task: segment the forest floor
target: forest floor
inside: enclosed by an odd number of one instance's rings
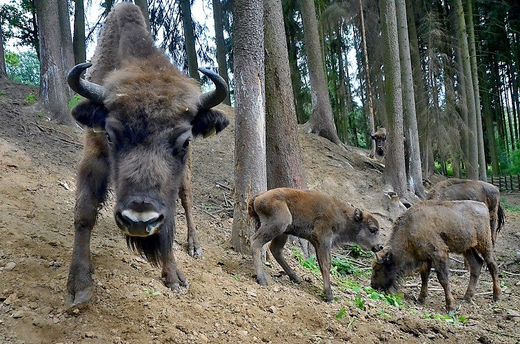
[[[385,300],[373,300],[369,294],[371,256],[354,256],[351,249],[337,248],[334,255],[348,255],[355,264],[357,274],[333,279],[333,292],[338,299],[332,303],[322,301],[322,284],[320,275],[298,263],[294,248],[286,247],[285,256],[304,281],[299,285],[292,284],[275,261],[265,268],[270,284],[264,288],[255,282],[251,257],[238,254],[231,247],[234,126],[219,135],[194,142],[194,175],[195,217],[203,248],[203,257],[195,259],[186,254],[186,228],[182,207],[178,207],[175,255],[179,266],[189,280],[190,288],[186,294],[178,295],[163,286],[159,271],[127,248],[123,236],[115,225],[110,202],[101,213],[93,234],[91,247],[95,272],[95,297],[86,307],[65,309],[66,283],[73,241],[73,221],[75,169],[81,154],[82,130],[60,126],[47,121],[27,99],[30,93],[37,94],[37,90],[0,79],[0,343],[325,343],[434,342],[457,343],[520,343],[520,264],[517,254],[520,248],[520,195],[507,194],[502,196],[506,207],[506,224],[498,239],[496,253],[498,257],[503,296],[496,305],[492,301],[490,276],[486,270],[482,273],[474,303],[461,302],[469,277],[460,262],[452,261],[451,286],[460,308],[455,316],[446,316],[444,294],[433,273],[431,279],[431,293],[424,306],[416,303],[420,280],[416,274],[405,280],[401,289],[404,297],[400,306],[389,305]],[[325,191],[374,214],[380,222],[385,238],[391,230],[391,214],[386,207],[382,190],[381,169],[368,158],[365,151],[352,148],[343,149],[313,135],[299,134],[309,188]],[[224,108],[233,122],[232,110]]]

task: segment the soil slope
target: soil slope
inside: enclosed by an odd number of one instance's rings
[[[290,263],[303,278],[302,285],[292,284],[274,261],[265,269],[271,285],[262,288],[254,281],[251,257],[235,253],[231,247],[233,164],[233,126],[217,136],[195,142],[194,173],[195,217],[203,246],[203,257],[195,259],[186,254],[186,229],[182,207],[178,207],[175,255],[180,267],[189,279],[190,289],[185,295],[177,295],[163,286],[158,269],[154,268],[127,248],[123,237],[115,225],[110,202],[102,212],[92,238],[95,287],[95,298],[87,306],[77,309],[65,309],[66,283],[73,241],[73,221],[75,169],[81,154],[82,133],[80,129],[62,127],[49,122],[26,98],[37,90],[0,79],[0,343],[313,343],[446,342],[517,343],[520,339],[520,264],[515,256],[520,246],[520,215],[508,209],[505,228],[499,237],[496,251],[499,258],[503,298],[496,304],[492,303],[490,276],[483,270],[474,302],[470,305],[461,302],[469,277],[462,264],[454,260],[451,282],[454,294],[460,304],[458,315],[468,319],[457,325],[426,314],[444,314],[444,295],[434,275],[431,279],[431,291],[425,305],[417,304],[419,277],[413,276],[403,282],[404,305],[397,307],[370,298],[356,287],[341,288],[335,279],[333,287],[337,301],[325,304],[321,297],[321,278],[299,264],[290,247],[285,250]],[[381,182],[381,169],[361,150],[352,148],[342,149],[316,136],[301,134],[300,138],[309,188],[325,191],[374,214],[381,222],[386,237],[391,229],[392,209],[386,205]],[[363,272],[369,270],[371,257],[353,257],[351,250],[338,248],[334,254],[349,254]],[[369,275],[362,273],[357,277],[347,276],[362,286],[369,286]],[[520,204],[515,195],[503,195],[509,205]],[[227,111],[232,121],[232,108],[222,108]]]

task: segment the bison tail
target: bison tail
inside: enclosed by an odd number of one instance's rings
[[[258,230],[260,226],[260,219],[254,208],[254,202],[257,196],[258,195],[256,195],[252,197],[248,204],[248,214],[251,218],[253,222],[255,225],[256,230]]]
[[[499,202],[498,211],[498,221],[496,230],[496,234],[498,234],[503,227],[505,223],[505,214],[503,209],[500,203]]]

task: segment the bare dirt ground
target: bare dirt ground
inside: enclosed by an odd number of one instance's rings
[[[463,323],[454,324],[434,317],[444,313],[444,295],[433,273],[431,279],[431,293],[424,306],[417,303],[419,277],[413,276],[403,282],[404,305],[398,307],[370,299],[367,294],[354,288],[341,289],[337,282],[333,286],[337,301],[329,304],[321,300],[321,278],[299,264],[290,248],[285,249],[289,262],[304,279],[301,285],[292,284],[275,262],[265,269],[271,285],[262,288],[254,281],[251,257],[235,253],[231,247],[233,164],[233,127],[220,135],[195,142],[194,180],[195,216],[203,247],[203,258],[193,259],[186,254],[186,223],[180,204],[177,218],[176,259],[191,283],[187,294],[177,295],[162,285],[159,272],[127,248],[123,237],[115,225],[110,204],[102,212],[92,238],[95,287],[95,298],[88,306],[78,309],[65,309],[66,282],[72,247],[75,168],[81,154],[81,131],[51,124],[25,99],[29,93],[37,93],[37,89],[13,84],[0,78],[0,343],[316,343],[443,342],[520,343],[520,264],[516,255],[520,248],[520,213],[508,206],[505,230],[499,236],[496,251],[500,265],[503,298],[496,304],[492,303],[491,284],[488,272],[483,271],[473,304],[461,303],[469,277],[460,263],[453,260],[451,282],[454,294],[460,304],[458,315],[468,319]],[[364,152],[350,148],[343,150],[315,136],[300,134],[309,188],[325,191],[375,214],[381,222],[385,236],[391,229],[390,215],[382,200],[381,171],[367,159]],[[364,286],[370,285],[369,274],[347,277]],[[519,195],[504,195],[506,204],[520,206]],[[354,257],[361,268],[370,266],[370,258]],[[339,248],[335,253],[347,253]]]

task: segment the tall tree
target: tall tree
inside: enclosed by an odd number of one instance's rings
[[[224,38],[223,17],[221,1],[219,0],[212,0],[213,8],[214,27],[215,33],[216,53],[218,68],[218,72],[221,77],[229,84],[229,80],[227,67],[227,63],[225,43]],[[230,100],[229,93],[223,103],[231,106]]]
[[[405,142],[408,154],[407,158],[408,174],[408,185],[411,192],[425,200],[426,196],[422,182],[422,169],[420,156],[419,139],[417,121],[414,86],[410,52],[410,48],[405,0],[395,0],[398,32],[401,77],[403,98],[403,104],[405,128]]]
[[[200,80],[198,69],[198,65],[196,49],[195,44],[195,37],[193,28],[193,24],[191,12],[191,5],[190,0],[180,0],[181,9],[185,41],[185,45],[187,56],[189,73],[190,77]]]
[[[232,234],[232,243],[235,250],[245,253],[249,251],[249,239],[253,229],[247,210],[248,202],[258,192],[266,190],[267,183],[266,178],[265,102],[264,104],[265,94],[263,14],[263,0],[234,0],[233,5],[233,32],[235,93],[235,179],[234,210]]]
[[[0,77],[7,76],[5,59],[4,54],[3,34],[3,30],[0,22]]]
[[[74,23],[73,46],[75,64],[78,64],[82,62],[86,61],[85,23],[84,0],[75,0]]]
[[[380,5],[382,24],[385,59],[384,67],[386,99],[386,110],[388,121],[388,126],[386,164],[384,172],[384,179],[400,197],[407,197],[405,165],[404,156],[404,141],[402,93],[399,54],[399,46],[395,0],[381,0]]]
[[[318,29],[318,22],[315,9],[314,0],[301,0],[300,2],[304,34],[305,49],[307,56],[307,61],[311,86],[312,116],[307,124],[309,131],[318,135],[324,137],[337,144],[342,144],[337,134],[334,122],[332,110],[324,68],[320,40],[320,35]]]
[[[466,16],[466,21],[468,34],[468,38],[470,61],[472,80],[473,82],[472,87],[474,95],[475,107],[475,112],[477,132],[478,158],[480,180],[487,181],[487,166],[485,157],[481,109],[479,80],[478,76],[477,57],[473,19],[472,0],[465,0]]]
[[[466,102],[468,109],[468,122],[467,124],[469,129],[468,156],[468,163],[466,167],[466,171],[468,179],[479,179],[478,158],[477,124],[475,102],[475,93],[473,89],[473,84],[467,34],[467,29],[464,12],[462,4],[462,0],[453,0],[455,13],[457,20],[457,35],[460,47],[464,80],[465,84],[466,98]]]
[[[40,97],[43,103],[45,109],[49,111],[51,118],[55,119],[59,123],[72,125],[73,121],[71,116],[69,116],[67,103],[69,90],[64,77],[68,70],[64,63],[67,59],[62,49],[68,49],[63,43],[62,25],[55,25],[60,22],[59,2],[66,2],[66,0],[53,1],[37,0],[36,5],[39,38],[40,44],[41,79],[40,86]],[[72,44],[68,48],[72,57]],[[70,25],[69,27],[69,36],[70,34]]]

